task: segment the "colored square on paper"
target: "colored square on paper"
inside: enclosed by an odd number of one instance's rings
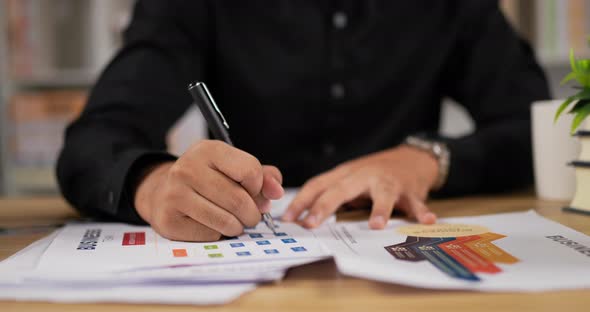
[[[145,245],[145,232],[126,232],[128,233],[124,233],[122,244],[123,246],[144,245]]]
[[[206,245],[205,244],[204,249],[209,250],[218,249],[218,245]]]
[[[172,252],[174,257],[188,257],[186,249],[173,249]]]
[[[215,253],[213,254],[208,254],[208,257],[211,258],[223,258],[223,254],[221,253]]]
[[[267,254],[277,254],[280,252],[276,249],[267,249],[263,251]]]
[[[241,252],[236,252],[236,255],[239,256],[251,256],[251,253],[248,251],[239,251]]]
[[[268,240],[264,240],[262,241],[257,241],[256,243],[259,245],[270,245],[270,242]]]
[[[287,244],[290,243],[296,243],[297,241],[295,239],[291,238],[287,238],[285,239],[281,239],[282,242]]]
[[[304,247],[298,246],[300,247],[292,247],[291,249],[295,252],[304,252],[308,250]]]
[[[284,232],[279,232],[275,233],[275,236],[286,236],[288,235]]]
[[[262,234],[258,233],[252,233],[248,235],[251,237],[249,238],[261,238],[263,237]]]
[[[230,246],[233,248],[242,247],[246,246],[244,244],[240,242],[241,243],[230,243]]]

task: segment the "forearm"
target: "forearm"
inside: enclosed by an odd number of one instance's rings
[[[73,124],[69,129],[66,138],[66,143],[58,161],[57,176],[62,193],[68,201],[83,214],[110,218],[122,221],[137,223],[142,222],[132,206],[132,189],[129,182],[134,180],[135,173],[147,164],[174,159],[174,157],[161,150],[138,144],[138,139],[125,133],[129,133],[112,126],[107,126],[91,123],[82,119]]]

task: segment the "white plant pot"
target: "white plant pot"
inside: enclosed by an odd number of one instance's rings
[[[547,200],[559,200],[568,201],[573,198],[575,191],[575,170],[567,164],[574,160],[578,157],[580,150],[580,145],[578,140],[570,135],[570,129],[573,117],[571,114],[563,114],[555,124],[554,119],[555,113],[564,100],[551,100],[545,101],[534,102],[531,110],[534,169],[536,194],[539,198]],[[582,126],[588,127],[588,122]]]

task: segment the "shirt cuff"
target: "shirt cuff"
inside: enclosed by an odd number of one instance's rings
[[[485,160],[485,151],[482,147],[482,142],[478,138],[471,135],[458,138],[450,138],[434,134],[424,135],[430,139],[444,143],[448,148],[450,155],[448,172],[446,181],[440,189],[431,193],[432,197],[445,197],[472,194],[481,191],[481,184],[483,176],[482,170]]]
[[[170,161],[175,161],[177,157],[165,152],[143,149],[131,149],[124,152],[118,157],[119,159],[111,169],[109,175],[110,179],[107,181],[106,186],[101,197],[104,199],[104,212],[119,221],[138,224],[145,224],[146,222],[140,217],[135,208],[133,202],[136,184],[137,180],[144,169],[155,164]]]

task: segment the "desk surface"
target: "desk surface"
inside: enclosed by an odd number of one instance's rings
[[[220,311],[277,311],[281,310],[306,311],[357,311],[364,308],[394,311],[473,311],[502,311],[513,310],[556,311],[586,311],[590,305],[590,290],[537,293],[484,293],[461,291],[440,291],[419,289],[351,278],[339,274],[333,261],[325,261],[292,269],[284,280],[278,284],[264,285],[228,305],[214,308]],[[478,197],[430,202],[430,207],[441,217],[476,215],[528,210],[533,209],[547,217],[586,234],[590,234],[590,217],[560,212],[560,207],[565,203],[541,201],[527,195],[513,195],[502,197]],[[59,223],[76,218],[76,213],[59,198],[41,199],[0,199],[0,227],[6,227]],[[102,311],[106,308],[127,311],[177,310],[200,309],[192,306],[177,306],[102,304],[58,304],[0,301],[0,311]],[[4,259],[45,234],[28,234],[11,236],[0,236],[0,259]],[[367,212],[357,211],[338,215],[339,220],[359,220],[367,217]]]

